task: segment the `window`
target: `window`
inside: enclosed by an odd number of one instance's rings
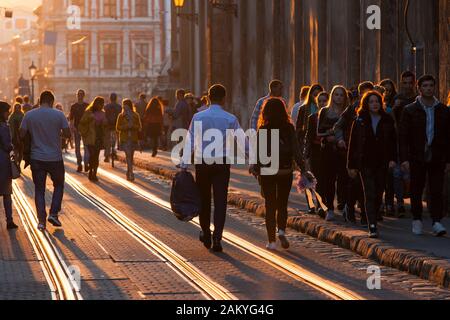
[[[145,43],[136,43],[135,46],[135,69],[139,70],[143,69],[147,70],[149,67],[149,44]]]
[[[148,17],[148,0],[135,0],[135,16],[138,17]]]
[[[22,18],[19,18],[15,20],[15,28],[18,30],[26,29],[27,27],[27,20]]]
[[[106,17],[111,17],[113,18],[117,16],[117,0],[104,0],[103,11],[103,16]]]
[[[84,16],[85,14],[85,0],[72,0],[71,3],[72,5],[77,6],[79,7],[81,16]]]
[[[109,70],[113,70],[117,69],[117,44],[115,43],[105,43],[102,45],[103,51],[103,69]]]
[[[72,69],[77,70],[81,70],[85,69],[86,65],[85,64],[86,45],[83,43],[79,43],[77,44],[73,44],[72,47]]]

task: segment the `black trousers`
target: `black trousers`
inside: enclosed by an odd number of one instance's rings
[[[349,178],[347,188],[347,192],[348,192],[347,196],[346,203],[349,208],[354,208],[358,201],[361,207],[361,212],[362,216],[365,216],[366,214],[363,187],[362,182],[360,178],[357,178],[353,179]]]
[[[89,161],[90,169],[96,172],[97,168],[98,170],[99,164],[100,148],[97,148],[99,147],[93,145],[89,145],[88,148],[90,156]]]
[[[214,203],[214,231],[213,238],[217,240],[221,240],[225,224],[227,207],[229,180],[230,182],[230,165],[218,165],[220,164],[210,165],[202,164],[195,166],[196,170],[196,182],[200,191],[202,206],[202,210],[200,214],[200,222],[203,232],[206,234],[210,233],[211,217],[211,199],[212,197],[211,190],[213,191]]]
[[[329,210],[334,210],[334,203],[336,196],[336,184],[338,189],[338,194],[344,194],[347,187],[349,178],[346,168],[346,159],[345,154],[339,151],[331,144],[327,144],[322,147],[321,160],[321,184],[320,189],[325,200],[325,203]]]
[[[286,230],[287,225],[288,213],[287,209],[289,197],[292,188],[293,180],[293,174],[289,174],[285,175],[265,176],[261,176],[261,186],[265,195],[266,219],[266,225],[269,242],[276,242],[276,231],[277,225],[279,230]]]
[[[428,175],[429,187],[429,197],[428,204],[433,223],[441,221],[444,215],[443,204],[443,194],[445,174],[445,163],[426,163],[410,162],[411,184],[411,204],[414,220],[422,220],[423,206],[422,198],[426,183],[426,178]]]
[[[370,225],[377,225],[377,217],[383,198],[383,193],[385,188],[386,180],[386,172],[387,170],[384,166],[379,168],[363,168],[360,173],[361,182],[363,187],[364,200],[364,204],[366,211],[367,220]]]

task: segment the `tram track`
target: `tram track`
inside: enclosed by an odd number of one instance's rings
[[[334,300],[364,300],[364,297],[342,286],[320,276],[310,271],[287,259],[261,248],[246,240],[230,232],[224,231],[223,238],[225,242],[265,263],[289,276],[297,281],[301,282]],[[158,197],[146,190],[120,177],[99,167],[98,173],[108,179],[120,185],[140,197],[164,210],[166,212],[171,213],[171,208],[170,203]],[[69,176],[69,185],[73,184],[82,186],[73,177]],[[199,219],[197,218],[190,222],[199,228],[200,226]],[[142,228],[124,216],[128,220],[134,225],[142,231]],[[66,158],[73,162],[70,156]]]
[[[45,277],[50,289],[53,300],[83,300],[79,286],[70,269],[63,260],[62,256],[52,241],[48,232],[42,232],[37,230],[38,221],[35,212],[24,194],[21,190],[16,181],[13,181],[13,201],[23,225],[26,233],[37,256],[42,268]]]
[[[237,297],[206,275],[193,265],[185,258],[166,245],[149,232],[145,230],[118,210],[104,200],[94,195],[84,186],[69,174],[66,174],[66,183],[83,198],[90,203],[114,222],[121,227],[154,254],[159,255],[161,259],[166,261],[179,273],[185,278],[210,300],[237,300]]]

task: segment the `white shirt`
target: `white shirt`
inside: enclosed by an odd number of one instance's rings
[[[221,106],[213,104],[206,110],[196,114],[194,116],[191,123],[186,143],[186,150],[191,152],[184,152],[182,167],[187,167],[183,164],[190,162],[190,159],[186,158],[191,156],[195,151],[197,154],[201,151],[203,155],[206,149],[211,150],[210,145],[216,140],[209,137],[205,140],[205,134],[210,129],[215,129],[220,132],[223,143],[220,148],[215,150],[212,153],[212,157],[205,156],[205,160],[213,160],[218,162],[216,163],[223,163],[224,158],[232,160],[231,154],[227,147],[227,130],[232,130],[236,131],[240,130],[244,133],[236,116],[223,110]],[[239,150],[245,152],[245,156],[248,157],[248,152],[249,148],[248,139],[245,139],[245,150]]]

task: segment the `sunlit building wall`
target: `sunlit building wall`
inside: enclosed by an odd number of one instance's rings
[[[40,33],[39,38],[43,54],[37,64],[40,87],[54,90],[58,100],[67,106],[75,100],[75,93],[78,88],[83,88],[90,99],[98,95],[109,97],[111,92],[115,92],[121,97],[130,97],[134,99],[141,92],[151,93],[167,57],[166,39],[164,25],[164,0],[43,0],[42,5],[36,11]],[[73,18],[66,13],[69,5],[76,5],[81,11],[80,28],[68,27],[68,19]]]

